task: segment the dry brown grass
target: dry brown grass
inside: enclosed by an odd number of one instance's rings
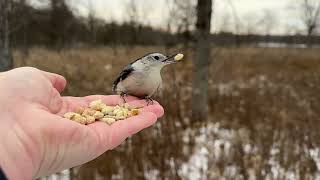
[[[246,179],[253,174],[260,179],[273,176],[272,166],[269,161],[273,158],[285,172],[293,172],[303,179],[309,177],[313,178],[320,172],[315,158],[311,156],[308,150],[314,150],[320,147],[320,134],[317,130],[320,126],[320,54],[318,49],[274,49],[252,48],[238,48],[232,49],[218,48],[212,50],[210,70],[210,119],[206,127],[218,124],[220,128],[225,128],[235,133],[235,137],[228,141],[231,145],[230,152],[219,159],[211,156],[216,149],[208,145],[221,137],[210,130],[200,132],[206,134],[207,142],[201,147],[205,147],[209,150],[207,171],[202,172],[203,178],[214,179],[218,176],[223,176],[232,179]],[[166,68],[163,72],[165,83],[163,94],[156,98],[165,106],[166,116],[153,127],[131,138],[123,145],[114,151],[106,153],[96,160],[74,171],[78,179],[84,179],[102,177],[109,179],[116,174],[121,179],[142,179],[147,178],[146,173],[155,170],[160,173],[154,176],[158,179],[184,179],[186,175],[181,172],[181,167],[199,147],[195,137],[199,131],[193,127],[190,115],[191,84],[192,50],[185,50],[186,61],[177,65]],[[165,52],[165,47],[148,47],[120,48],[114,49],[105,47],[88,49],[74,49],[57,52],[39,48],[31,49],[30,56],[25,59],[26,65],[61,74],[65,76],[69,83],[64,95],[82,96],[92,94],[110,94],[112,81],[124,65],[148,52],[156,51]],[[24,57],[17,51],[14,56],[16,66],[20,66]],[[231,176],[226,169],[231,166],[237,166],[236,176]],[[255,150],[248,152],[243,149],[249,144]],[[282,174],[275,179],[286,179],[286,175]],[[274,155],[270,152],[275,149],[279,150],[278,154]]]

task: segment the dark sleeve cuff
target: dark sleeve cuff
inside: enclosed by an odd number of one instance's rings
[[[2,169],[0,167],[0,180],[8,180],[4,173]]]

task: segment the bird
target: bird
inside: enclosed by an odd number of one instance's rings
[[[161,53],[156,52],[154,53],[150,53],[143,56],[137,59],[126,66],[122,70],[114,81],[112,87],[112,91],[120,95],[124,102],[126,103],[125,96],[129,95],[137,97],[141,99],[145,99],[149,105],[150,103],[153,104],[152,96],[162,87],[162,81],[161,72],[162,68],[170,64],[174,64],[183,58],[183,54],[177,54],[170,56],[166,56]]]

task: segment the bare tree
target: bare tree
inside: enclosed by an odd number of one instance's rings
[[[268,9],[264,9],[263,12],[263,14],[261,18],[257,23],[257,27],[259,27],[259,31],[265,35],[264,37],[264,41],[267,42],[271,41],[270,40],[270,36],[275,26],[276,28],[277,20],[274,15],[274,12],[272,10]]]
[[[257,18],[256,18],[254,13],[250,12],[248,13],[246,13],[242,18],[246,20],[240,25],[243,26],[239,29],[242,29],[243,33],[248,34],[257,34],[259,30],[258,29],[258,23]]]
[[[173,8],[172,6],[170,13],[169,11],[170,17],[168,18],[174,19],[176,28],[178,33],[178,34],[182,34],[183,41],[184,45],[184,48],[187,48],[189,42],[192,38],[192,33],[190,33],[194,30],[196,21],[196,5],[194,0],[174,0],[173,3]]]
[[[10,43],[9,34],[10,36],[9,18],[9,14],[11,6],[11,1],[9,0],[1,0],[0,3],[0,72],[8,70],[12,68],[13,66],[12,56],[11,54]]]
[[[131,24],[129,25],[136,26],[139,22],[140,16],[139,14],[138,5],[136,0],[129,0],[125,5],[125,14],[127,14],[128,22]]]
[[[141,1],[135,0],[129,0],[125,3],[124,10],[124,14],[128,15],[126,16],[128,23],[134,26],[145,25],[149,23],[148,21],[151,10],[152,12],[152,7],[149,3],[151,2],[144,0],[139,0]]]
[[[15,19],[18,20],[15,25],[15,28],[18,29],[22,29],[22,38],[21,47],[21,51],[25,58],[23,59],[22,60],[22,65],[26,65],[26,58],[29,54],[28,33],[28,24],[31,17],[30,18],[30,14],[27,0],[19,0],[15,2],[18,6],[18,12],[15,12],[21,15],[22,14],[24,15],[21,17]],[[11,27],[11,31],[12,35],[14,33],[14,29],[12,28]]]
[[[305,26],[307,35],[310,36],[313,34],[318,24],[316,23],[319,21],[320,15],[320,1],[307,0],[303,0],[302,4],[301,2],[302,18],[303,22]]]
[[[241,23],[240,19],[238,15],[238,13],[232,1],[231,0],[227,0],[227,2],[229,5],[231,9],[233,19],[234,23],[234,27],[235,41],[237,47],[241,46],[240,45],[240,37],[239,39],[240,29]]]
[[[272,10],[268,9],[264,9],[263,11],[263,15],[260,21],[258,22],[258,26],[263,28],[262,31],[262,32],[266,34],[264,35],[269,35],[271,34],[271,30],[274,29],[275,25],[277,24],[277,20],[274,15],[274,12]]]
[[[175,0],[173,1],[174,5],[174,10],[175,14],[171,14],[175,17],[173,18],[177,18],[177,23],[180,28],[183,28],[180,30],[187,31],[191,31],[194,29],[194,25],[196,21],[196,5],[193,0]]]
[[[129,48],[126,49],[126,53],[130,53],[129,52],[132,48],[129,46],[133,46],[140,43],[143,43],[144,40],[140,37],[141,34],[144,26],[148,24],[148,18],[150,14],[152,8],[149,3],[151,2],[144,0],[126,0],[124,6],[123,12],[126,16],[126,20],[127,30],[128,34],[125,34],[128,36],[129,42],[128,41]]]
[[[130,44],[132,45],[137,43],[138,41],[139,26],[143,25],[142,24],[143,18],[142,11],[140,6],[139,1],[135,0],[128,0],[125,5],[124,8],[124,14],[128,15],[127,16],[127,20],[130,26],[130,32],[131,40]],[[145,13],[147,13],[146,11]],[[146,15],[147,17],[147,14]]]
[[[87,21],[89,22],[87,22],[89,30],[91,34],[91,40],[94,45],[97,41],[97,31],[96,29],[97,23],[95,9],[94,10],[93,2],[90,0],[88,0],[88,14]]]
[[[306,43],[308,47],[311,46],[311,36],[314,34],[317,27],[320,16],[320,1],[307,0],[303,0],[302,4],[301,2],[302,20],[305,26],[307,36]]]
[[[71,35],[70,30],[71,29],[73,24],[74,16],[66,0],[49,0],[50,14],[50,25],[52,28],[49,34],[50,34],[50,38],[51,44],[57,48],[59,50],[60,50],[67,45],[70,45],[71,42],[67,40],[69,40]]]
[[[229,13],[227,12],[223,12],[218,19],[219,19],[219,23],[217,20],[215,26],[216,30],[215,28],[215,33],[228,32],[232,32],[231,21],[231,17]]]
[[[207,120],[208,114],[208,76],[209,68],[210,46],[210,34],[211,24],[212,4],[212,0],[198,0],[197,9],[196,35],[196,47],[195,58],[193,62],[193,83],[192,106],[192,114],[195,119],[203,122]]]

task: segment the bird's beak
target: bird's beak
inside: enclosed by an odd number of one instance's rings
[[[174,55],[166,57],[168,58],[162,61],[163,62],[169,64],[178,62],[174,60],[174,58],[177,54]]]

